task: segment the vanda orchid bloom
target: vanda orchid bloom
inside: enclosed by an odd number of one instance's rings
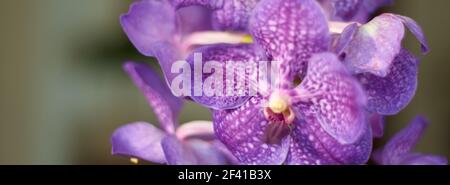
[[[276,85],[267,87],[268,81],[258,82],[255,88],[254,76],[265,75],[244,72],[240,75],[250,79],[247,85],[258,90],[258,94],[242,96],[210,96],[193,94],[188,98],[212,110],[213,114],[214,133],[240,164],[365,164],[371,155],[373,136],[381,137],[383,128],[383,116],[396,114],[410,102],[414,95],[417,85],[418,59],[401,46],[406,26],[418,39],[426,53],[429,49],[421,29],[411,18],[393,14],[382,14],[368,22],[370,15],[378,8],[389,3],[389,0],[207,0],[142,0],[132,4],[129,12],[121,17],[121,23],[126,34],[137,49],[144,55],[156,57],[164,73],[167,83],[172,84],[178,76],[171,71],[172,65],[179,60],[187,60],[188,64],[195,65],[196,54],[201,53],[203,62],[214,61],[218,64],[223,64],[228,61],[243,61],[249,64],[263,60],[268,60],[278,64],[280,75],[273,77]],[[189,19],[193,14],[192,7],[205,16]],[[242,90],[240,85],[231,83],[232,89]],[[229,85],[226,80],[218,78],[215,82]],[[259,89],[259,83],[268,88]],[[176,132],[168,130],[170,136]],[[207,81],[208,75],[200,81]],[[131,132],[124,129],[124,134]]]
[[[160,80],[157,74],[146,65],[132,62],[129,62],[124,65],[125,70],[139,89],[143,92],[148,102],[153,109],[163,129],[163,131],[148,122],[136,122],[128,124],[117,129],[114,133],[111,140],[112,144],[112,153],[115,155],[123,155],[131,157],[131,161],[137,163],[138,159],[141,159],[155,163],[163,163],[180,165],[203,164],[232,164],[235,160],[223,146],[220,142],[216,140],[213,132],[212,123],[207,121],[194,121],[184,124],[177,128],[177,117],[182,105],[181,99],[174,97],[169,90],[165,83]]]

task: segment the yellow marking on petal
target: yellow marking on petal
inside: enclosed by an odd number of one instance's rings
[[[191,34],[184,39],[183,44],[183,45],[188,46],[198,45],[202,45],[219,44],[219,43],[226,44],[230,44],[253,43],[253,41],[252,37],[248,34],[233,32],[208,31],[203,31],[205,32],[196,32]]]
[[[130,162],[134,164],[138,164],[139,163],[139,159],[137,158],[130,158]]]
[[[245,36],[244,34],[243,40],[242,38],[241,43],[250,44],[254,42],[254,41],[251,35],[247,34]]]

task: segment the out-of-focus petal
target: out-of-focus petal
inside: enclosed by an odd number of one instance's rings
[[[202,165],[223,165],[228,164],[228,162],[227,157],[223,154],[221,150],[215,147],[212,142],[210,142],[198,139],[190,139],[186,141],[185,140],[186,145],[190,147],[192,150],[197,160],[197,164]]]
[[[169,133],[173,133],[177,124],[177,117],[182,105],[182,101],[178,98],[174,96],[171,92],[169,88],[161,79],[148,65],[132,62],[128,62],[124,65],[124,69],[128,74],[137,87],[142,91],[151,107],[152,107],[162,127]]]
[[[374,157],[375,161],[379,164],[389,165],[408,164],[444,164],[447,162],[445,158],[436,156],[427,155],[416,153],[411,153],[411,151],[416,145],[418,141],[422,136],[424,131],[429,123],[424,117],[417,116],[408,126],[399,132],[392,138],[388,142],[384,147],[375,151]]]
[[[372,147],[372,138],[370,129],[367,125],[364,129],[363,135],[353,143],[349,144],[342,144],[326,132],[319,123],[313,114],[309,115],[296,107],[296,115],[300,117],[296,122],[291,135],[292,140],[289,154],[285,164],[318,165],[349,164],[364,164],[369,159]]]
[[[447,159],[445,157],[432,155],[427,155],[418,153],[414,153],[412,154],[406,154],[406,155],[401,157],[402,159],[400,163],[398,164],[403,165],[447,165],[448,163]]]
[[[352,23],[354,24],[351,24],[346,27],[345,28],[339,36],[337,40],[337,42],[333,49],[334,51],[337,55],[341,55],[344,51],[344,50],[351,41],[352,41],[355,34],[359,28],[359,27],[357,23]]]
[[[176,12],[178,20],[177,25],[179,31],[182,36],[185,36],[194,32],[210,30],[212,30],[211,17],[212,11],[204,7],[200,6],[190,6],[188,7],[182,8],[177,10]]]
[[[384,132],[384,127],[385,123],[384,116],[380,115],[377,113],[370,113],[369,118],[369,122],[371,126],[372,130],[372,134],[374,138],[380,138],[383,136]]]
[[[253,9],[260,0],[172,0],[173,5],[178,8],[190,6],[197,5],[203,6],[212,10],[212,22],[215,30],[225,30],[244,31],[247,29],[250,15]]]
[[[367,21],[371,14],[381,7],[390,4],[393,0],[318,0],[321,4],[325,11],[328,15],[329,19],[335,21],[356,21],[361,23],[365,23]]]
[[[325,11],[328,15],[330,20],[337,21],[351,21],[353,18],[358,12],[361,6],[359,6],[363,3],[359,0],[318,0],[321,4]]]
[[[366,24],[360,27],[354,34],[353,39],[347,46],[344,52],[345,54],[345,58],[344,62],[351,71],[355,73],[360,73],[369,72],[375,75],[383,77],[387,75],[389,72],[390,67],[395,58],[401,51],[401,44],[405,33],[404,26],[406,25],[419,40],[424,51],[428,51],[428,46],[419,26],[412,20],[403,16],[392,14],[383,14],[376,17]]]
[[[252,71],[252,66],[254,66],[253,70],[256,70],[258,62],[264,60],[264,54],[258,52],[254,45],[241,45],[220,44],[216,45],[202,47],[194,51],[192,55],[188,57],[187,61],[191,64],[191,69],[195,70],[195,56],[201,54],[202,58],[201,62],[203,70],[198,72],[193,71],[192,81],[196,82],[195,76],[205,71],[208,64],[210,73],[205,73],[202,75],[203,79],[198,79],[203,81],[203,87],[197,83],[193,83],[191,90],[192,90],[191,97],[194,101],[204,106],[215,109],[229,109],[238,107],[250,98],[253,87],[251,77],[256,71]],[[209,86],[209,82],[213,82],[213,85]],[[207,88],[209,87],[214,87],[214,89]],[[202,94],[197,94],[198,92]]]
[[[265,142],[265,132],[270,123],[265,119],[260,103],[260,99],[256,97],[253,97],[239,108],[232,110],[215,111],[213,115],[215,133],[218,138],[242,164],[258,164],[262,165],[269,164],[282,164],[287,156],[290,138],[288,136],[284,138],[278,143],[270,144]]]
[[[272,57],[274,61],[282,62],[280,68],[283,76],[286,76],[291,82],[297,74],[303,77],[306,68],[306,65],[311,55],[317,52],[327,51],[330,44],[330,38],[327,20],[319,4],[314,0],[262,0],[257,5],[251,18],[249,31],[253,36],[257,44],[266,50],[267,54]]]
[[[418,59],[405,49],[403,49],[395,59],[388,73],[385,77],[381,77],[368,73],[357,74],[357,77],[365,90],[368,100],[367,108],[371,112],[376,112],[383,115],[392,115],[396,114],[408,105],[414,96],[417,88],[418,66]]]
[[[128,124],[117,129],[113,134],[111,139],[112,147],[112,155],[124,155],[132,157],[137,157],[144,160],[157,163],[164,163],[166,162],[163,151],[161,146],[161,142],[163,138],[166,134],[162,131],[155,127],[151,124],[143,122],[138,122],[134,123]]]
[[[221,9],[216,10],[213,14],[213,24],[215,29],[222,30],[247,30],[250,16],[253,10],[256,5],[260,0],[225,0],[223,5]]]
[[[176,32],[176,24],[175,26],[176,19],[175,12],[172,6],[167,1],[157,1],[142,0],[133,3],[130,7],[129,12],[121,16],[120,20],[122,27],[129,38],[136,48],[143,54],[147,56],[155,56],[159,45],[172,40],[172,38]]]
[[[237,158],[231,153],[223,143],[218,140],[213,141],[214,148],[216,148],[223,153],[227,160],[227,163],[230,164],[235,165],[239,164],[239,162]]]
[[[315,115],[322,128],[342,144],[348,144],[353,143],[358,140],[363,133],[367,123],[365,113],[366,98],[361,87],[354,77],[350,74],[334,54],[330,53],[321,53],[313,56],[309,62],[308,71],[305,79],[296,89],[297,94],[296,100],[300,105],[309,107],[307,111]]]
[[[215,139],[214,131],[213,127],[213,123],[209,121],[193,121],[191,122],[185,123],[178,127],[176,131],[176,135],[178,139],[183,140],[194,139],[192,138],[201,139],[206,141],[210,141]]]
[[[198,164],[198,162],[194,152],[192,148],[184,143],[184,142],[179,140],[176,136],[172,135],[168,135],[162,139],[161,145],[163,149],[166,160],[169,165],[194,165]]]
[[[429,52],[430,49],[427,41],[423,31],[421,27],[419,26],[417,22],[410,18],[405,16],[397,15],[397,17],[401,19],[404,24],[418,40],[420,43],[423,54]]]

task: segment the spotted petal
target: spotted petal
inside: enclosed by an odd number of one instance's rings
[[[132,80],[135,84],[145,96],[148,102],[153,109],[160,123],[165,130],[170,133],[173,133],[177,124],[177,117],[182,105],[182,101],[178,98],[173,95],[168,87],[161,79],[149,66],[145,64],[141,64],[133,62],[128,62],[124,65],[124,69],[128,74]]]
[[[356,142],[349,144],[342,144],[326,132],[319,123],[314,114],[309,114],[303,111],[302,111],[300,107],[296,107],[295,111],[298,118],[291,135],[292,139],[290,147],[290,151],[285,164],[317,165],[351,164],[362,164],[366,163],[370,156],[372,145],[372,138],[369,126],[365,127],[363,135]]]
[[[348,72],[334,54],[330,53],[321,53],[313,56],[309,62],[308,71],[305,79],[296,89],[298,96],[295,101],[299,101],[303,105],[309,107],[307,111],[316,115],[317,120],[325,131],[341,143],[346,144],[353,143],[358,140],[363,133],[366,123],[367,125],[364,107],[366,103],[366,98],[359,84]]]
[[[124,155],[132,157],[137,157],[151,162],[160,163],[164,163],[166,162],[163,151],[161,146],[161,142],[163,138],[166,134],[162,131],[155,127],[151,124],[143,122],[136,122],[121,127],[116,130],[113,134],[111,139],[112,147],[112,151],[113,155]]]
[[[447,162],[444,158],[436,156],[432,156],[415,153],[410,153],[417,143],[422,136],[425,129],[429,123],[426,119],[418,115],[409,125],[398,133],[392,138],[388,142],[384,147],[375,151],[374,157],[377,163],[382,164],[390,165],[401,164],[425,164],[428,162],[431,164],[439,163],[444,164]]]
[[[424,51],[428,51],[428,45],[419,26],[409,18],[393,14],[382,14],[361,27],[356,31],[352,41],[348,45],[345,50],[345,58],[344,62],[351,71],[355,73],[360,73],[369,72],[375,75],[384,77],[388,74],[391,65],[395,57],[401,52],[401,43],[404,37],[404,25],[406,25],[419,40]]]
[[[199,83],[194,83],[192,88],[191,98],[198,103],[214,109],[227,109],[234,108],[244,103],[251,97],[252,87],[252,80],[249,78],[256,72],[256,68],[249,68],[253,66],[257,67],[257,63],[264,60],[264,56],[256,49],[254,45],[238,45],[220,44],[200,48],[194,51],[192,55],[188,57],[187,61],[191,64],[191,69],[199,69],[201,63],[203,69],[202,71],[193,71],[193,81],[196,82],[202,80],[203,86]],[[195,56],[199,54],[203,57],[199,61],[198,66],[195,66]],[[196,79],[196,76],[203,71],[204,72],[203,79]]]
[[[215,132],[218,138],[231,152],[238,160],[241,164],[282,164],[286,157],[288,150],[290,137],[283,138],[279,143],[270,144],[265,142],[265,132],[269,125],[269,124],[263,114],[259,98],[253,97],[239,108],[232,110],[215,111],[213,116]]]
[[[417,87],[418,65],[419,64],[418,59],[405,49],[404,48],[395,59],[386,77],[381,77],[368,73],[357,74],[357,77],[361,83],[365,91],[368,98],[368,110],[372,112],[376,112],[383,115],[392,115],[396,114],[409,104],[415,94]]]
[[[258,44],[265,49],[268,55],[272,57],[276,61],[281,62],[281,67],[283,74],[291,80],[297,75],[303,76],[307,62],[311,55],[315,53],[328,50],[330,38],[327,20],[319,4],[314,0],[262,0],[256,7],[250,21],[250,32]]]

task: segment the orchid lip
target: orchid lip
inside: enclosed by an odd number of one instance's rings
[[[295,114],[293,114],[293,112],[290,106],[291,106],[290,96],[288,96],[285,92],[279,91],[275,91],[275,92],[271,94],[267,103],[267,106],[264,107],[264,114],[266,118],[267,119],[272,122],[276,123],[280,123],[291,124],[295,118]]]

